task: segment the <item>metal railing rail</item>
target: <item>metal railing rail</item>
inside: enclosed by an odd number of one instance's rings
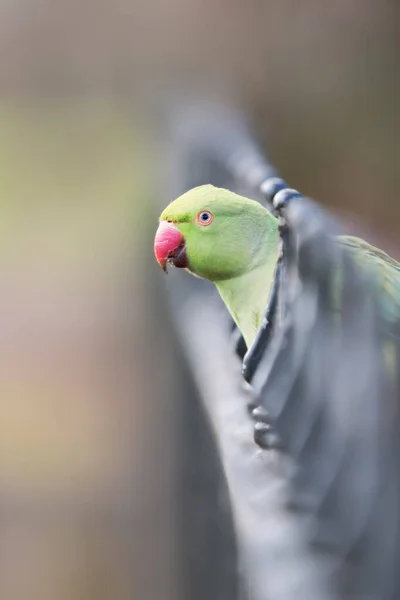
[[[265,317],[252,348],[247,350],[239,333],[232,327],[213,290],[203,282],[173,274],[168,283],[171,310],[219,446],[229,488],[241,559],[244,568],[248,599],[256,600],[359,598],[392,599],[398,591],[397,570],[400,495],[398,437],[385,418],[386,406],[398,406],[399,384],[389,384],[382,349],[387,340],[377,298],[364,274],[357,269],[352,254],[334,242],[331,235],[337,229],[324,212],[283,181],[259,149],[241,116],[219,106],[200,106],[173,113],[166,141],[162,204],[193,186],[208,182],[242,192],[265,203],[279,218],[282,252]],[[400,319],[396,320],[390,333],[395,342],[395,358],[399,373]],[[229,335],[233,336],[236,352],[243,360],[242,369],[229,344]],[[340,288],[337,294],[331,292],[340,272]],[[338,302],[342,310],[338,328]]]

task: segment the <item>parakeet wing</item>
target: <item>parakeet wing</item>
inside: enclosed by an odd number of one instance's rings
[[[381,250],[369,244],[365,241],[359,238],[348,236],[340,236],[338,239],[345,249],[348,249],[354,258],[355,262],[365,273],[371,284],[379,295],[380,315],[389,322],[393,322],[400,318],[400,263]]]

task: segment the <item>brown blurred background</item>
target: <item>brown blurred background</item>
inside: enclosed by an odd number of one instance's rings
[[[160,166],[150,105],[165,93],[179,98],[215,95],[250,112],[273,162],[290,184],[337,211],[386,249],[399,256],[398,143],[398,58],[396,0],[304,0],[168,0],[141,2],[129,0],[59,0],[6,0],[0,4],[0,257],[2,269],[0,304],[0,565],[1,597],[7,600],[34,598],[57,600],[190,598],[182,549],[181,470],[196,483],[196,463],[182,460],[176,440],[180,430],[180,409],[190,385],[182,370],[162,293],[163,282],[151,254],[156,217],[157,172]]]

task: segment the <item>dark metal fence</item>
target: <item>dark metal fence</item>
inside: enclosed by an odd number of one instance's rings
[[[330,235],[340,229],[317,205],[302,197],[282,180],[260,151],[241,116],[213,105],[185,109],[172,115],[167,128],[162,203],[199,184],[208,183],[230,188],[261,201],[279,217],[282,249],[274,285],[261,328],[251,349],[247,349],[211,285],[173,272],[167,283],[172,315],[216,441],[230,498],[217,517],[227,521],[220,532],[221,565],[228,556],[229,568],[224,571],[227,578],[240,578],[240,585],[223,586],[211,596],[217,600],[234,597],[255,600],[316,599],[386,600],[400,597],[399,569],[400,545],[400,478],[398,422],[400,357],[400,309],[394,300],[390,328],[379,301],[378,286],[357,266],[352,251],[335,243]],[[186,427],[194,427],[189,416],[199,410],[188,397]],[[232,511],[238,551],[231,535],[229,513]],[[192,458],[204,467],[203,457],[194,450]],[[197,510],[206,512],[209,508],[205,498]]]

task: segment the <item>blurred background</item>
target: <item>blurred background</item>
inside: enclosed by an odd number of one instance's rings
[[[33,0],[4,0],[0,4],[0,356],[0,574],[2,599],[13,600],[194,599],[235,598],[236,583],[229,575],[234,564],[233,544],[224,526],[226,498],[212,440],[197,402],[186,403],[196,395],[174,335],[163,296],[163,278],[151,253],[158,208],[172,199],[160,197],[159,175],[164,155],[157,144],[157,122],[153,111],[164,97],[181,101],[211,97],[244,109],[253,119],[259,138],[283,177],[295,188],[321,202],[349,221],[356,231],[400,258],[399,230],[398,107],[399,51],[395,0],[246,0],[101,0]]]

